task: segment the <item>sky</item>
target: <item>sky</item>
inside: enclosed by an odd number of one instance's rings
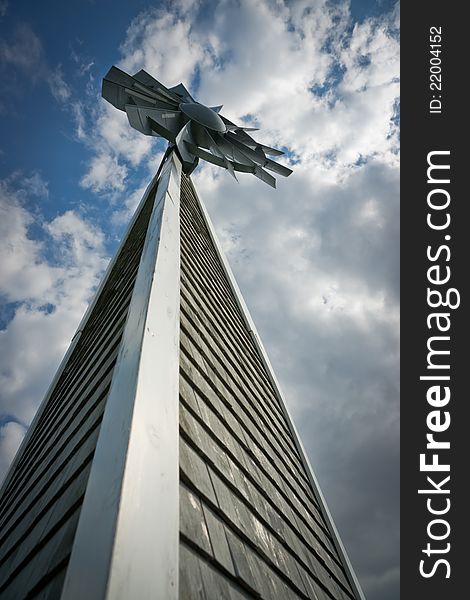
[[[399,5],[389,0],[176,0],[169,2],[90,0],[0,1],[0,479],[4,475],[143,192],[158,167],[166,143],[131,130],[125,115],[100,98],[101,79],[113,64],[132,74],[143,68],[169,87],[182,81],[199,101],[210,106],[224,104],[222,113],[232,121],[261,128],[255,139],[286,151],[282,161],[295,171],[288,179],[278,178],[276,191],[250,175],[240,174],[238,184],[225,170],[202,163],[191,176],[209,213],[272,363],[315,472],[368,600],[395,600],[399,592]]]

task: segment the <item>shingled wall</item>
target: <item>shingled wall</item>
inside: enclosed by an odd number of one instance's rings
[[[181,327],[180,350],[180,599],[209,599],[270,598],[280,600],[298,598],[347,600],[354,597],[320,507],[315,498],[287,422],[258,351],[243,318],[212,241],[191,182],[183,174],[181,186]]]
[[[19,600],[26,598],[56,599],[60,597],[98,436],[141,255],[154,198],[153,191],[142,209],[72,352],[46,403],[21,456],[14,467],[0,501],[0,597],[4,600]]]
[[[265,366],[241,312],[211,238],[192,184],[183,174],[181,183],[180,440],[180,600],[235,600],[243,598],[341,600],[355,599],[286,419]],[[51,600],[60,598],[117,356],[123,332],[156,190],[147,199],[99,296],[7,482],[0,500],[0,597],[4,599],[40,598]]]

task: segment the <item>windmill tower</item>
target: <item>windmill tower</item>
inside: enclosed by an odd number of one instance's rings
[[[250,172],[274,187],[275,179],[266,169],[285,176],[292,171],[268,158],[283,153],[255,142],[248,133],[219,114],[220,107],[211,109],[196,102],[182,84],[168,89],[142,70],[132,77],[113,67],[103,81],[103,96],[128,115],[130,124],[144,134],[164,136],[170,143],[159,170],[147,190],[29,430],[4,483],[0,498],[0,596],[5,599],[122,600],[207,600],[255,598],[277,599],[360,600],[363,596],[288,411],[267,356],[208,217],[189,176],[201,158],[234,172]]]

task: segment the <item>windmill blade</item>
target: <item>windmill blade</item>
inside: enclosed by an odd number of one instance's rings
[[[220,158],[224,161],[226,160],[224,155],[217,146],[217,142],[207,129],[199,124],[194,122],[192,122],[191,130],[193,134],[195,141],[197,145],[207,149],[214,155]]]
[[[130,103],[131,99],[130,95],[124,90],[127,88],[131,88],[134,82],[133,78],[126,73],[113,66],[111,68],[103,79],[102,86],[102,96],[109,102],[118,109],[123,110],[125,105]]]
[[[152,131],[156,133],[156,135],[165,139],[166,139],[172,143],[176,143],[176,137],[173,132],[169,130],[150,117],[147,117],[148,124]]]
[[[238,125],[235,124],[222,115],[220,115],[222,119],[226,125],[228,131],[258,131],[259,129],[260,128],[246,127]],[[215,107],[211,109],[215,111],[215,108],[222,108],[222,106],[220,107]]]
[[[177,105],[174,101],[156,93],[152,90],[141,84],[132,77],[113,66],[103,80],[102,89],[102,96],[114,106],[119,109],[124,111],[127,104],[140,104],[144,103],[163,108],[175,109]]]
[[[224,152],[223,144],[226,144],[224,137],[215,131],[211,132],[207,130],[204,126],[194,122],[192,122],[192,132],[198,145],[210,149],[211,154],[222,160],[225,167],[234,178],[238,181],[234,172],[235,168],[234,163],[236,159],[233,155],[233,152]],[[227,145],[227,150],[229,149]]]
[[[275,178],[268,173],[262,168],[258,166],[255,169],[254,174],[255,176],[275,189],[276,187],[276,182]]]
[[[167,99],[161,94],[153,91],[135,81],[133,88],[125,88],[125,92],[134,98],[138,99],[154,105],[161,104],[172,109],[176,109],[178,106],[177,102],[172,101]]]
[[[172,103],[179,104],[179,97],[169,89],[149,74],[144,70],[142,69],[132,77],[134,78],[138,84],[142,85],[151,90],[160,94],[163,98]]]
[[[234,131],[238,128],[237,127],[236,125],[227,125],[227,131]]]
[[[245,165],[249,167],[254,168],[256,164],[244,151],[244,149],[240,149],[232,145],[231,151],[233,158],[233,160],[240,164]]]
[[[229,160],[224,161],[226,162],[227,169],[232,177],[237,181],[237,183],[239,182],[237,177],[235,174],[234,167],[233,163]]]
[[[251,166],[235,162],[229,161],[218,148],[216,142],[211,137],[209,133],[204,129],[204,134],[199,137],[201,138],[205,138],[208,145],[210,144],[211,153],[206,151],[192,143],[186,141],[185,144],[190,152],[196,156],[213,164],[227,169],[234,177],[238,181],[235,175],[229,167],[233,167],[233,171],[236,171],[254,174],[255,165]]]
[[[197,145],[193,144],[188,145],[191,152],[199,157],[219,166],[229,169],[228,161],[233,167],[234,171],[249,173],[254,173],[255,164],[245,156],[243,158],[243,163],[236,162],[236,160],[228,160],[219,147],[219,140],[214,137],[204,128],[192,122],[191,129],[195,138]],[[210,153],[206,152],[197,146],[210,149]],[[237,149],[231,148],[235,150],[236,156],[239,156]],[[235,156],[231,151],[230,157],[234,158]],[[222,144],[226,143],[222,137]]]
[[[238,139],[246,145],[256,150],[258,148],[262,149],[266,154],[273,156],[281,156],[285,154],[283,151],[259,143],[246,133],[246,129],[245,129],[232,132],[232,135],[236,135]]]
[[[148,119],[150,118],[164,128],[166,132],[171,132],[173,141],[184,124],[184,119],[179,111],[171,111],[167,109],[150,108],[134,105],[126,105],[125,109],[130,125],[145,135],[159,135],[151,125]]]
[[[242,151],[257,164],[284,177],[288,177],[292,173],[292,169],[273,161],[265,155],[261,148],[257,150],[251,150],[251,148],[248,148],[236,140],[231,140],[233,144],[241,148]]]
[[[178,107],[178,102],[165,95],[160,92],[156,92],[143,85],[138,82],[135,82],[132,90],[135,94],[136,90],[142,93],[146,96],[151,98],[156,101],[161,102],[175,109]]]
[[[264,159],[267,160],[267,157],[263,149],[262,149],[259,145],[255,147],[254,152]]]
[[[225,137],[221,136],[216,138],[216,144],[218,149],[226,158],[230,160],[235,161],[235,159],[233,151],[234,150],[233,145],[229,144],[224,138]]]
[[[254,149],[258,146],[259,146],[259,143],[257,142],[249,135],[243,130],[239,130],[237,131],[232,131],[231,134],[232,135],[236,136],[237,139],[242,142],[246,145]]]
[[[156,105],[157,99],[152,95],[151,97],[150,95],[146,93],[142,93],[142,91],[139,91],[135,89],[125,87],[124,92],[126,93],[130,96],[135,100],[136,99],[139,101],[143,101],[149,104]]]
[[[130,125],[137,130],[146,135],[155,135],[154,131],[151,127],[146,114],[145,117],[141,108],[141,110],[134,104],[130,105],[128,103],[125,107],[125,111],[127,115],[128,119]]]
[[[179,102],[181,102],[181,98],[184,102],[195,102],[194,98],[191,95],[185,86],[181,83],[177,85],[170,88],[169,87],[169,92],[171,92],[178,96]]]
[[[241,142],[236,139],[236,137],[230,134],[225,135],[234,145],[238,147],[250,158],[256,163],[282,176],[287,177],[294,171],[269,159],[264,155],[264,152],[258,152],[247,147]]]
[[[254,166],[254,162],[237,148],[229,141],[225,135],[218,134],[214,134],[213,137],[216,144],[218,150],[223,153],[225,157],[234,163],[238,163],[245,164],[248,166]]]
[[[196,124],[193,130],[197,128],[197,138],[202,146],[210,149],[211,154],[222,160],[224,166],[234,178],[238,181],[234,173],[234,168],[232,163],[228,159],[226,154],[220,146],[219,142],[219,138],[224,139],[215,132],[210,133],[206,128]]]
[[[140,70],[133,77],[113,66],[103,80],[103,97],[117,108],[126,112],[130,125],[143,134],[163,137],[175,146],[183,164],[183,172],[190,174],[201,158],[213,164],[227,169],[236,180],[236,172],[251,173],[272,187],[277,186],[274,178],[265,169],[286,177],[292,173],[291,169],[276,162],[267,156],[282,156],[284,152],[257,142],[248,133],[259,129],[252,127],[246,127],[235,124],[221,114],[222,105],[208,107],[195,101],[185,86],[181,83],[170,88],[166,87],[144,70]]]
[[[211,153],[207,152],[191,143],[185,141],[185,144],[190,152],[199,158],[201,158],[213,164],[227,169],[229,172],[235,179],[238,183],[238,180],[234,172],[234,171],[245,172],[254,174],[254,168],[246,167],[248,166],[228,161],[227,159],[216,156]]]
[[[267,160],[268,160],[264,154],[265,153],[260,153],[247,146],[242,142],[239,141],[233,134],[227,133],[225,137],[232,145],[238,148],[249,158],[254,162],[259,165],[264,166]]]
[[[196,145],[190,142],[186,141],[185,140],[185,144],[190,152],[196,156],[205,160],[213,164],[223,168],[227,168],[226,165],[226,160],[218,156],[215,156],[209,152],[197,147]]]
[[[272,156],[281,156],[285,154],[285,152],[262,144],[258,144],[258,147],[262,148],[265,153]]]
[[[235,171],[254,174],[255,173],[256,165],[250,166],[241,163],[233,162],[233,166]]]
[[[258,147],[254,152],[264,161],[260,163],[264,168],[272,171],[284,177],[288,177],[293,171],[289,168],[274,161],[266,157],[266,156],[262,148]],[[250,154],[250,152],[247,153]]]
[[[147,109],[142,112],[147,115],[145,116],[149,116],[160,124],[169,130],[176,136],[181,129],[184,125],[186,121],[179,111],[173,111],[158,109]]]
[[[225,124],[228,132],[229,131],[244,130],[240,126],[232,122],[228,119],[222,115],[220,115],[220,116],[222,120]]]
[[[227,127],[232,126],[236,127],[236,125],[228,119],[222,115],[220,115],[222,119],[227,126]]]
[[[191,122],[188,122],[180,131],[176,137],[175,143],[178,150],[180,156],[183,162],[183,166],[186,173],[190,173],[197,166],[198,162],[198,157],[191,152],[187,146],[187,143],[192,143],[193,138],[191,128]]]
[[[276,162],[269,159],[266,159],[266,161],[263,167],[275,173],[284,177],[287,177],[292,174],[293,170],[289,168]]]

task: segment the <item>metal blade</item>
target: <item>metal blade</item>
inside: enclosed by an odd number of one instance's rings
[[[113,66],[103,79],[102,86],[102,96],[105,99],[118,109],[123,110],[125,105],[131,103],[131,98],[129,94],[125,92],[125,88],[131,88],[134,82],[132,77]]]
[[[272,156],[281,156],[285,154],[285,152],[271,147],[260,144],[259,143],[259,147],[262,148],[265,153]]]
[[[276,188],[276,182],[275,178],[265,171],[265,170],[258,166],[254,171],[254,175],[269,185],[274,188]]]
[[[169,91],[176,95],[178,98],[180,103],[182,99],[185,102],[195,102],[194,98],[191,95],[185,86],[181,83],[171,88],[169,88]]]
[[[131,126],[143,133],[147,135],[162,135],[163,131],[167,133],[162,136],[170,141],[174,141],[178,133],[183,126],[185,122],[184,118],[179,111],[171,111],[167,109],[161,109],[150,107],[145,107],[133,105],[126,105],[125,108]],[[153,122],[158,124],[161,128],[158,133],[148,120],[150,117]],[[171,134],[171,138],[167,136]]]
[[[142,69],[132,77],[141,85],[143,85],[147,88],[149,88],[155,92],[157,92],[167,100],[173,103],[179,104],[179,97],[164,85]]]
[[[194,169],[198,162],[198,157],[193,154],[188,148],[187,143],[193,144],[193,137],[191,129],[191,122],[188,122],[180,131],[176,137],[175,143],[183,163],[183,168],[185,173],[190,173]]]
[[[176,138],[173,133],[173,132],[169,130],[150,117],[147,117],[148,123],[150,128],[159,136],[164,138],[173,143],[176,143]]]
[[[222,158],[214,155],[198,147],[194,144],[185,140],[185,144],[190,152],[196,156],[205,160],[213,164],[223,168],[227,168],[226,165],[226,161]]]
[[[226,136],[231,142],[233,144],[238,147],[250,158],[256,163],[282,176],[287,177],[292,173],[292,170],[269,159],[263,154],[265,153],[260,151],[263,147],[259,147],[258,151],[253,150],[247,147],[232,134],[227,133]]]

